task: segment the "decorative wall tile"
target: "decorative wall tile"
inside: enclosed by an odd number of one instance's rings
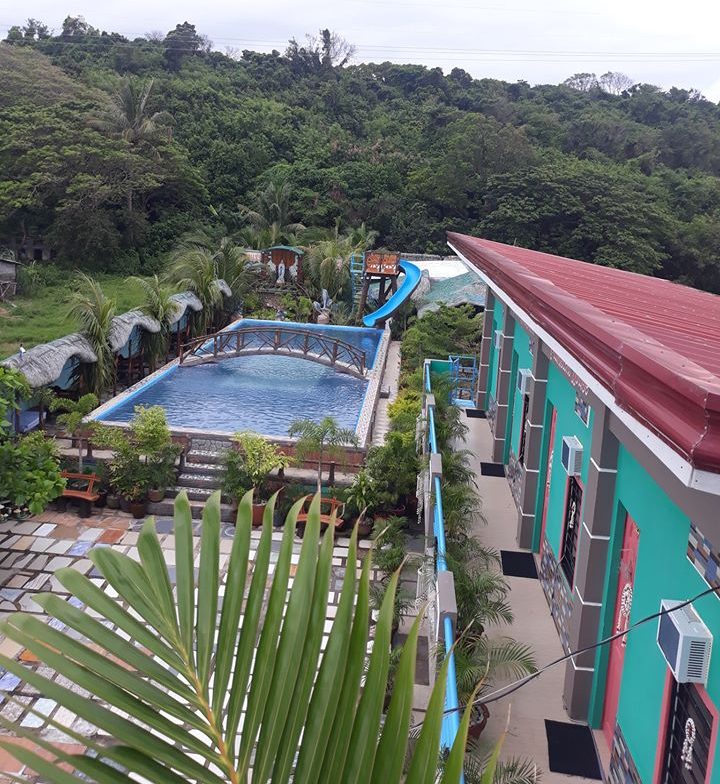
[[[510,451],[506,471],[506,475],[510,488],[511,494],[517,506],[519,507],[523,473],[523,467],[519,462],[517,457],[511,449]]]
[[[563,649],[567,654],[570,650],[569,625],[573,604],[573,596],[561,571],[558,563],[546,538],[544,538],[541,547],[541,554],[539,578],[551,611],[551,615],[555,623]]]
[[[642,784],[642,780],[638,772],[631,754],[628,748],[621,730],[619,724],[616,724],[612,748],[610,764],[607,779],[608,784]]]
[[[687,557],[711,588],[720,588],[720,550],[709,541],[695,525],[691,523],[688,542]],[[719,596],[717,591],[714,596]]]
[[[486,411],[486,418],[488,422],[491,432],[495,435],[495,426],[497,414],[497,401],[490,394],[488,405]]]
[[[576,391],[575,403],[574,410],[577,415],[586,426],[589,424],[590,412],[591,408],[585,396],[578,391]]]

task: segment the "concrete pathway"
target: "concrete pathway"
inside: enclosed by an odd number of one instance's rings
[[[388,414],[388,405],[397,398],[400,372],[400,341],[391,341],[388,350],[386,365],[381,383],[381,390],[389,389],[389,397],[378,399],[375,423],[372,436],[372,446],[383,445],[385,434],[390,430],[390,422]]]
[[[592,780],[549,771],[548,748],[544,720],[569,721],[562,702],[564,665],[557,665],[510,696],[492,704],[490,721],[482,737],[489,745],[499,737],[506,723],[509,706],[511,712],[508,732],[504,743],[502,758],[517,757],[529,759],[537,764],[544,784],[578,784]],[[473,465],[482,502],[482,514],[474,520],[473,533],[482,543],[497,550],[518,550],[515,537],[517,522],[516,510],[506,478],[480,475],[480,462],[491,462],[491,434],[486,419],[466,418],[466,423],[470,428],[465,446],[475,454]],[[506,577],[511,589],[509,600],[514,616],[513,624],[488,629],[490,634],[507,635],[532,647],[539,667],[563,655],[563,651],[539,580],[516,577]],[[503,686],[504,682],[494,683],[490,690]],[[607,760],[601,758],[601,766],[607,770]]]

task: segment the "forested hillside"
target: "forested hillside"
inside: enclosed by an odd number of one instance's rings
[[[213,220],[236,222],[238,206],[252,204],[272,174],[287,174],[293,187],[292,219],[310,227],[366,224],[379,232],[378,244],[410,251],[443,251],[445,230],[450,229],[661,276],[720,292],[720,109],[694,91],[577,77],[560,86],[478,80],[456,68],[448,75],[419,65],[343,64],[345,52],[333,35],[304,46],[291,41],[286,52],[220,54],[186,22],[166,35],[132,41],[96,30],[80,20],[68,18],[60,35],[53,37],[35,21],[11,30],[0,55],[0,246],[29,234],[47,237],[59,262],[99,270],[150,272],[183,231]],[[127,129],[117,117],[118,94],[142,95],[152,80],[145,113],[153,128]]]

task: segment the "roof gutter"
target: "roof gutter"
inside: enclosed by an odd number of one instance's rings
[[[627,411],[619,406],[613,394],[603,385],[571,354],[504,291],[490,278],[462,253],[462,252],[448,240],[447,245],[465,262],[469,269],[479,277],[497,297],[523,321],[532,327],[533,331],[577,376],[596,396],[645,446],[686,487],[715,495],[720,495],[720,474],[696,468],[659,437]]]

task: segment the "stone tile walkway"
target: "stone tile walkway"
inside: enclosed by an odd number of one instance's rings
[[[8,521],[0,524],[0,617],[19,611],[41,615],[42,611],[33,598],[39,592],[50,591],[80,607],[80,602],[69,595],[54,575],[57,569],[70,566],[87,575],[98,588],[108,591],[108,585],[86,555],[93,546],[110,547],[137,558],[138,533],[143,523],[121,513],[97,510],[90,518],[81,519],[70,513],[50,511],[24,522]],[[71,740],[59,730],[47,725],[46,718],[55,718],[84,736],[94,736],[97,730],[52,700],[44,698],[14,675],[0,668],[0,713],[5,719],[25,728],[34,730],[53,743],[66,743]],[[343,578],[347,567],[349,539],[341,533],[335,541],[324,647],[336,610]],[[34,656],[13,641],[0,637],[0,651],[9,657],[18,659],[47,676],[53,677],[53,671],[37,662]],[[159,538],[173,579],[175,556],[172,532],[173,520],[159,517],[156,521]],[[234,531],[234,525],[224,524],[220,546],[221,596],[224,592],[224,582]],[[21,768],[6,754],[0,753],[0,781],[4,781],[1,772],[18,772]],[[278,557],[282,532],[274,531],[270,568],[271,575]],[[254,559],[261,530],[253,529],[249,558]],[[199,553],[201,521],[196,521],[194,538],[196,559]],[[292,565],[298,563],[301,541],[296,539],[293,550]],[[359,555],[364,556],[370,546],[370,541],[361,540]],[[372,569],[371,576],[376,583],[383,575]],[[49,622],[58,629],[63,627],[57,620]]]
[[[388,414],[388,406],[397,397],[398,391],[400,371],[400,341],[391,341],[388,350],[386,365],[381,383],[381,389],[389,391],[389,397],[378,399],[375,422],[372,437],[372,445],[382,445],[386,434],[390,428],[390,422]]]

